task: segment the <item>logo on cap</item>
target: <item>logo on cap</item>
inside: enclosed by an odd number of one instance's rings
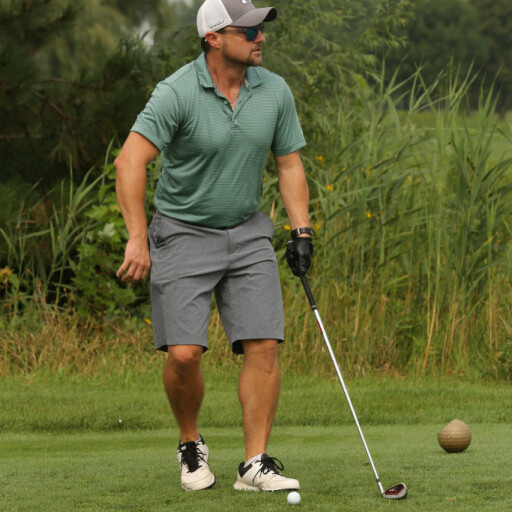
[[[225,18],[222,18],[222,19],[208,27],[212,30],[226,22]]]

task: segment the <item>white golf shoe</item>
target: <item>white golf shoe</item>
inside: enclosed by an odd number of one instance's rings
[[[248,491],[291,491],[300,489],[300,485],[297,479],[287,478],[280,473],[284,468],[283,464],[278,459],[270,457],[266,454],[263,454],[261,459],[245,467],[243,462],[239,465],[237,481],[234,485],[234,489]]]
[[[188,491],[192,491],[208,489],[214,486],[216,481],[214,476],[210,470],[208,463],[209,454],[209,450],[201,435],[199,442],[194,441],[183,443],[180,442],[177,454],[181,469],[181,487]]]

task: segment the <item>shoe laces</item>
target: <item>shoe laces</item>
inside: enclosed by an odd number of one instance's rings
[[[182,455],[181,460],[181,465],[186,464],[188,468],[188,472],[191,473],[195,472],[199,467],[201,462],[207,463],[204,457],[205,454],[202,451],[198,449],[197,443],[193,441],[182,444],[179,449]]]
[[[257,473],[256,473],[255,477],[260,474],[265,475],[271,472],[279,475],[280,471],[284,471],[284,465],[279,459],[267,456],[264,455],[261,459],[261,466]]]

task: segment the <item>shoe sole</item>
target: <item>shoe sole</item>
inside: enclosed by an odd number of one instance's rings
[[[213,482],[214,483],[212,483],[206,487],[204,487],[197,489],[187,489],[183,484],[181,485],[182,489],[188,492],[198,491],[211,489],[212,488],[215,486],[216,482],[216,480],[214,476]]]
[[[248,491],[257,492],[255,491],[274,492],[283,492],[298,491],[300,488],[287,488],[271,489],[267,489],[243,483],[244,482],[237,481],[234,485],[234,490]]]

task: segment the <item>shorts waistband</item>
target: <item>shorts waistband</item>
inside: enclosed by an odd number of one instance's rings
[[[173,217],[168,216],[164,214],[157,210],[156,211],[158,214],[164,217],[167,217],[176,221],[193,226],[201,228],[219,230],[228,230],[233,229],[239,226],[251,218],[251,217],[235,224],[227,226],[222,226],[218,227],[210,226],[198,223],[187,221]]]

